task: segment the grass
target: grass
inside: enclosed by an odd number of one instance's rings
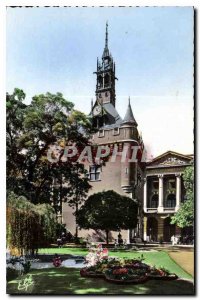
[[[59,254],[63,254],[78,255],[84,255],[84,256],[88,253],[88,249],[86,248],[41,248],[43,249],[39,249],[38,253],[41,254],[55,254],[55,253]]]
[[[187,273],[169,257],[168,253],[164,251],[148,252],[143,252],[119,250],[120,251],[109,250],[109,254],[112,256],[131,258],[137,258],[143,256],[145,262],[153,266],[159,267],[163,266],[171,272],[176,273],[180,279],[173,281],[166,281],[150,280],[143,284],[131,285],[117,285],[109,283],[102,279],[82,278],[80,275],[80,269],[66,268],[55,268],[35,270],[31,270],[28,274],[17,278],[8,282],[7,287],[7,294],[44,294],[65,295],[69,294],[84,295],[90,294],[101,295],[118,295],[122,294],[127,295],[139,294],[148,295],[194,295],[193,284],[185,279],[192,279],[191,275]],[[84,255],[88,254],[88,250],[84,248],[51,248],[47,249],[40,249],[39,254],[54,254],[56,253],[61,254]],[[32,275],[33,283],[25,289],[18,290],[19,282],[24,283],[26,277]]]
[[[19,281],[23,282],[27,275],[19,277],[15,280],[10,281],[7,286],[7,294],[43,294],[65,295],[69,294],[84,295],[90,294],[101,295],[118,295],[122,294],[127,295],[139,294],[154,295],[194,295],[193,284],[190,282],[182,280],[168,281],[162,281],[150,280],[143,284],[131,285],[117,285],[104,281],[104,279],[96,279],[82,278],[79,273],[79,269],[54,268],[49,269],[33,270],[28,274],[32,274],[33,284],[26,289],[18,291]]]
[[[116,256],[122,258],[124,257],[129,258],[136,258],[143,256],[145,262],[153,266],[159,267],[163,267],[167,269],[171,272],[176,273],[180,278],[191,279],[192,279],[192,276],[186,272],[177,264],[169,257],[168,253],[164,251],[148,252],[127,251],[121,250],[117,251],[111,250],[109,250],[109,255]],[[39,252],[41,254],[56,254],[54,253],[61,254],[84,255],[88,254],[88,249],[83,248],[77,249],[79,248],[47,248],[45,249],[40,249]]]

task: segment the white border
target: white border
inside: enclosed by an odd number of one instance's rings
[[[3,5],[12,6],[16,5],[29,6],[33,5],[34,6],[44,6],[48,5],[53,6],[53,5],[60,6],[198,6],[199,4],[199,0],[110,0],[109,2],[106,0],[81,0],[83,1],[77,0],[24,0],[3,0]]]
[[[108,3],[108,0],[84,0],[80,1],[76,0],[0,0],[0,123],[1,150],[0,161],[1,170],[0,175],[1,199],[0,220],[1,236],[0,243],[1,247],[0,260],[0,266],[1,270],[0,275],[0,295],[7,298],[5,287],[6,283],[5,272],[5,253],[4,255],[5,247],[5,221],[6,217],[5,210],[6,212],[5,193],[5,174],[6,176],[5,167],[5,121],[6,117],[5,110],[5,104],[6,84],[5,80],[6,60],[5,26],[6,14],[6,6],[108,6],[179,6],[193,6],[197,11],[200,6],[200,0],[110,0]],[[197,54],[199,36],[198,27],[198,20],[196,20],[196,56]],[[196,225],[198,230],[200,223],[200,219],[198,216],[199,208],[196,203],[196,208],[197,212],[196,217]],[[198,130],[196,128],[196,143],[198,142],[199,138]],[[197,175],[196,187],[200,186],[199,179]],[[198,102],[196,98],[196,107],[198,114],[199,112]],[[199,59],[196,58],[197,65],[196,68],[199,69]],[[198,202],[198,191],[196,191],[196,202]],[[198,78],[196,78],[196,90],[197,88]],[[196,161],[196,167],[198,171],[198,161]],[[198,284],[198,276],[196,273],[196,281]],[[103,298],[107,296],[100,296],[98,299]],[[198,149],[196,155],[200,156]],[[176,297],[171,296],[171,299],[176,299]],[[199,94],[197,89],[197,99]],[[195,267],[199,269],[199,264]],[[42,299],[42,295],[37,297]],[[69,298],[75,298],[73,295],[73,297],[67,296]],[[198,235],[195,240],[198,241]],[[57,295],[53,298],[59,298]],[[197,251],[196,254],[196,263],[197,259]],[[127,297],[121,296],[122,299]],[[134,295],[134,298],[138,296]],[[27,298],[24,295],[23,298]]]

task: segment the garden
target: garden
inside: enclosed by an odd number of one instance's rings
[[[118,232],[122,229],[136,228],[138,207],[132,199],[122,196],[111,190],[101,192],[88,196],[88,192],[91,187],[84,165],[73,161],[63,161],[60,154],[58,162],[50,162],[47,158],[47,149],[52,143],[59,146],[61,155],[66,143],[74,143],[82,147],[88,145],[93,129],[87,116],[73,109],[74,104],[63,98],[62,93],[34,96],[30,105],[23,104],[26,94],[21,90],[16,88],[13,94],[7,94],[7,205],[7,293],[12,295],[21,294],[55,294],[59,295],[76,294],[162,294],[172,294],[176,295],[193,294],[193,277],[184,271],[165,251],[141,250],[110,249],[108,254],[107,249],[94,245],[89,249],[77,246],[79,228],[105,231],[105,242],[109,244],[109,232],[114,231]],[[59,240],[63,230],[62,223],[60,219],[63,202],[67,203],[74,209],[77,226],[74,238],[74,247],[53,247],[54,243]],[[176,221],[181,220],[180,228],[193,222],[192,196],[183,211],[184,219],[181,214]]]
[[[163,251],[142,251],[108,250],[100,246],[93,245],[89,250],[84,248],[62,248],[58,249],[52,248],[39,250],[38,257],[48,257],[49,263],[44,263],[44,266],[37,269],[35,267],[39,261],[30,261],[30,268],[24,268],[18,276],[14,278],[8,278],[7,291],[10,294],[57,294],[61,295],[68,294],[78,294],[82,295],[89,294],[162,294],[194,294],[193,287],[192,276],[187,273],[169,257],[167,253]],[[55,251],[57,251],[56,257],[58,264],[55,263]],[[25,266],[27,266],[28,260],[26,260]]]

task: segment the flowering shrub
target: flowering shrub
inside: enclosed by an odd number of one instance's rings
[[[101,244],[100,244],[96,247],[92,247],[89,249],[89,253],[86,256],[86,262],[88,267],[90,266],[94,266],[106,259],[108,259],[108,249],[106,248],[103,249]]]
[[[59,257],[55,257],[53,260],[53,264],[55,267],[59,267],[62,263],[61,258]]]

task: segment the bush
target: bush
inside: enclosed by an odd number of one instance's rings
[[[24,197],[15,195],[14,193],[9,193],[7,201],[7,242],[8,248],[13,249],[17,249],[19,255],[27,254],[32,253],[40,247],[48,246],[48,243],[55,239],[56,231],[56,221],[55,217],[54,210],[50,205],[46,204],[35,205],[30,202]]]

